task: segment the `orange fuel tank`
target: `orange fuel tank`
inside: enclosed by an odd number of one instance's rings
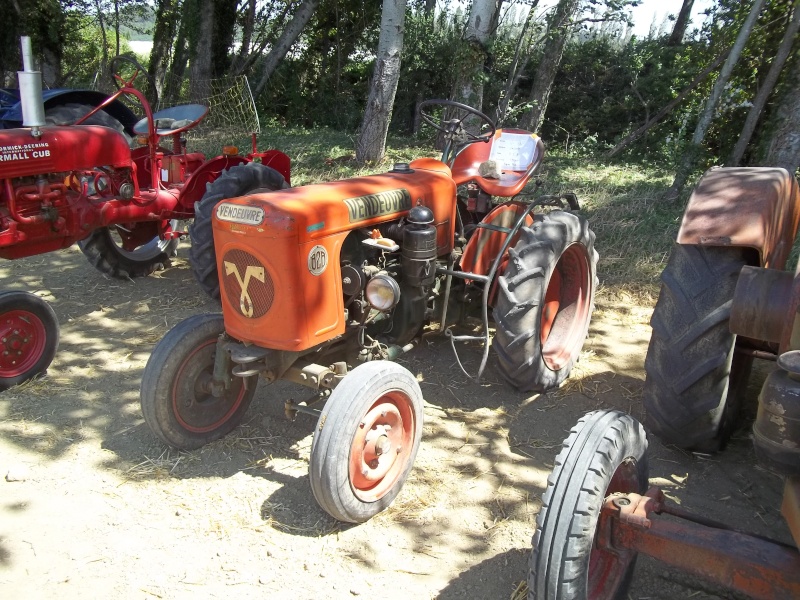
[[[447,165],[435,159],[419,159],[411,163],[408,169],[396,169],[388,173],[301,187],[226,200],[217,206],[212,220],[224,318],[228,334],[239,340],[275,350],[303,351],[344,333],[345,327],[340,261],[341,248],[347,235],[355,229],[370,229],[382,223],[397,220],[417,204],[432,209],[437,233],[437,255],[445,255],[452,251],[455,225],[456,188]]]

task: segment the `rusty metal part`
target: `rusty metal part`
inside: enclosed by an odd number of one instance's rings
[[[771,470],[782,475],[800,475],[800,349],[783,353],[777,360],[778,369],[772,372],[765,381],[760,394],[757,416],[753,429],[755,450],[760,462]]]
[[[330,388],[335,387],[337,380],[334,372],[328,367],[312,363],[311,364],[301,365],[296,364],[285,371],[282,378],[313,389]]]
[[[781,513],[785,519],[796,545],[800,548],[800,477],[796,476],[786,478]]]
[[[793,176],[783,169],[766,167],[756,168],[718,168],[707,171],[693,192],[683,218],[677,241],[681,244],[752,247],[759,252],[761,266],[782,269],[788,255],[800,220],[800,206],[798,186]]]
[[[604,503],[594,543],[600,548],[621,553],[638,552],[649,555],[666,564],[692,573],[732,590],[740,592],[757,599],[772,600],[800,597],[800,553],[794,548],[739,532],[707,526],[692,521],[660,518],[659,513],[668,511],[663,494],[659,488],[651,488],[645,496],[634,494],[612,496]]]
[[[800,301],[800,278],[795,278],[791,272],[745,266],[739,275],[731,309],[729,326],[731,331],[739,335],[754,339],[777,343],[781,343],[790,325]]]

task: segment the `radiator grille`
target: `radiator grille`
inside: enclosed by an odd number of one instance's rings
[[[274,299],[274,287],[272,279],[266,269],[256,257],[246,251],[235,249],[227,252],[224,256],[222,264],[223,269],[222,278],[226,297],[230,305],[246,318],[260,318],[269,311]]]

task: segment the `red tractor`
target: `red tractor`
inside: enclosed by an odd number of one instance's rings
[[[422,431],[422,395],[416,377],[393,360],[432,334],[448,335],[454,350],[456,341],[479,341],[484,345],[474,377],[483,373],[491,344],[496,350],[500,374],[521,391],[544,391],[565,380],[585,341],[593,304],[597,260],[593,233],[584,219],[563,208],[578,209],[575,194],[548,196],[523,193],[543,157],[543,144],[536,134],[520,130],[497,130],[489,117],[465,105],[445,100],[429,100],[419,106],[424,121],[443,132],[445,143],[442,160],[428,158],[397,164],[387,173],[228,199],[213,207],[213,234],[223,314],[196,315],[177,325],[158,343],[144,371],[141,387],[141,407],[147,424],[162,441],[178,449],[193,449],[223,436],[238,426],[260,381],[288,380],[310,389],[307,401],[284,403],[288,417],[302,411],[318,419],[311,448],[310,477],[314,497],[325,511],[343,522],[363,522],[387,507],[402,487],[414,461]],[[472,134],[463,125],[467,117],[480,119],[488,129]],[[471,319],[474,328],[455,334],[452,327]],[[490,313],[497,331],[490,340]],[[558,210],[533,213],[544,205]]]
[[[0,129],[0,258],[15,259],[65,248],[77,242],[91,263],[103,273],[120,278],[143,276],[164,265],[174,252],[180,237],[186,234],[177,227],[180,220],[194,218],[195,203],[220,200],[216,190],[207,191],[207,185],[219,179],[240,180],[245,165],[249,189],[236,188],[240,194],[255,189],[278,189],[286,186],[289,179],[289,158],[279,151],[257,152],[253,135],[253,150],[246,156],[241,156],[232,148],[209,160],[202,153],[188,152],[183,134],[200,123],[208,111],[202,104],[181,105],[153,113],[145,95],[132,84],[143,68],[130,58],[119,57],[111,64],[114,70],[129,62],[134,67],[130,77],[114,74],[119,90],[69,126],[47,125],[41,98],[41,74],[31,69],[30,39],[23,38],[24,71],[19,73],[24,120],[22,129]],[[8,388],[45,371],[54,357],[58,341],[58,324],[52,309],[40,299],[26,292],[8,291],[0,294],[0,389]],[[145,144],[131,151],[129,138],[114,128],[85,124],[124,96],[137,100],[145,115],[133,128]],[[214,261],[201,253],[199,244],[194,253],[195,269],[205,272],[216,267]]]
[[[566,438],[549,479],[533,540],[529,579],[529,598],[540,600],[575,598],[601,599],[624,597],[638,554],[644,554],[744,595],[765,600],[800,598],[800,331],[800,262],[794,273],[783,270],[800,221],[800,192],[795,178],[782,168],[722,168],[709,171],[694,190],[683,218],[678,239],[662,277],[662,289],[651,320],[653,331],[645,363],[647,376],[644,388],[645,424],[666,443],[705,453],[722,449],[739,423],[740,408],[754,357],[776,361],[778,368],[764,381],[753,431],[754,452],[763,466],[785,478],[782,512],[795,545],[743,532],[740,524],[722,524],[669,502],[659,487],[648,488],[648,444],[644,429],[634,418],[618,411],[596,411],[583,417]]]

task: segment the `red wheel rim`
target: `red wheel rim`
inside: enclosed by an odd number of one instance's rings
[[[542,311],[540,326],[540,339],[542,346],[542,356],[549,369],[556,371],[562,369],[575,355],[582,345],[587,327],[591,302],[591,278],[590,261],[587,249],[584,245],[576,243],[568,247],[560,257],[548,281]]]
[[[13,378],[23,375],[32,369],[43,356],[47,341],[47,332],[44,324],[40,318],[33,313],[23,310],[14,310],[4,313],[0,318],[0,378]]]
[[[395,390],[386,393],[376,400],[362,418],[351,444],[349,459],[349,477],[352,490],[356,497],[365,502],[374,502],[387,494],[401,477],[409,462],[414,441],[415,419],[410,398],[402,392]]]
[[[593,600],[602,600],[615,598],[617,592],[625,577],[631,561],[635,557],[635,552],[617,552],[599,547],[595,538],[589,560],[587,597]],[[604,495],[604,499],[614,493],[639,493],[639,480],[636,460],[626,459],[617,469]]]
[[[232,386],[226,393],[218,398],[211,393],[211,384],[213,377],[214,358],[216,347],[216,339],[211,339],[198,346],[181,364],[173,384],[171,397],[173,413],[180,426],[193,433],[201,434],[215,431],[227,422],[241,405],[246,392],[243,381],[237,377],[232,377]]]

